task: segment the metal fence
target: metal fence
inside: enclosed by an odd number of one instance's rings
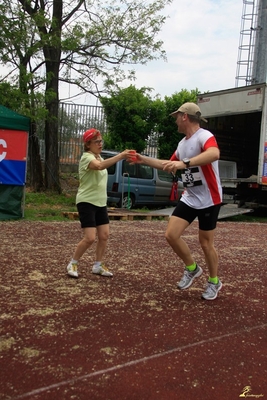
[[[59,140],[58,147],[60,162],[62,164],[76,164],[78,163],[83,152],[83,147],[82,136],[85,130],[89,129],[90,127],[94,127],[104,134],[107,133],[107,126],[103,106],[83,105],[79,105],[67,103],[60,103],[59,114]],[[151,139],[147,141],[147,146],[143,153],[156,158],[158,153],[157,144],[157,136],[154,135]],[[44,139],[39,135],[40,150],[41,158],[45,160],[45,148]]]
[[[104,134],[107,131],[106,126],[106,122],[103,106],[80,105],[65,103],[61,103],[59,113],[59,151],[60,163],[78,163],[83,151],[83,147],[82,136],[85,131],[91,127],[98,129]]]

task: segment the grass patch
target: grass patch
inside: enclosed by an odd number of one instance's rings
[[[26,192],[25,199],[24,219],[28,220],[37,221],[65,221],[68,219],[61,214],[64,212],[76,212],[75,198],[76,194],[58,194],[45,192],[41,193]]]
[[[254,222],[267,223],[267,210],[255,210],[254,212],[245,214],[237,215],[223,219],[220,221],[239,222]]]

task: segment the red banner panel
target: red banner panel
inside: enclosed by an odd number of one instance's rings
[[[0,129],[0,184],[10,185],[24,185],[26,180],[26,172],[27,150],[28,133],[24,131],[10,130]]]
[[[0,163],[4,160],[26,161],[27,157],[27,147],[28,133],[23,131],[10,130],[0,129]]]

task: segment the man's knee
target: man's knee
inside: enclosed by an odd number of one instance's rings
[[[165,238],[169,244],[171,236],[170,235],[168,231],[166,231],[165,234]]]
[[[165,238],[169,244],[170,244],[178,240],[181,237],[178,234],[173,231],[167,230],[165,233]]]
[[[200,245],[202,249],[204,252],[208,252],[209,250],[213,248],[214,243],[214,239],[213,235],[209,236],[210,235],[206,236],[206,234],[204,237],[200,235],[199,240]]]

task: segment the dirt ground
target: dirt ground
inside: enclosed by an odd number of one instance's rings
[[[182,275],[183,267],[168,246],[164,237],[167,221],[110,221],[111,233],[106,254],[106,264],[115,275],[111,279],[90,274],[95,246],[82,259],[79,265],[79,280],[67,277],[66,266],[81,235],[79,221],[53,222],[55,223],[20,221],[0,223],[0,243],[2,267],[0,277],[1,290],[0,337],[0,399],[69,400],[166,400],[230,400],[245,397],[267,398],[267,322],[266,318],[267,282],[267,224],[255,223],[236,223],[219,221],[216,242],[220,258],[220,278],[224,285],[216,301],[207,302],[200,298],[208,275],[198,241],[197,221],[186,231],[185,238],[204,273],[189,290],[179,291],[175,285]]]

